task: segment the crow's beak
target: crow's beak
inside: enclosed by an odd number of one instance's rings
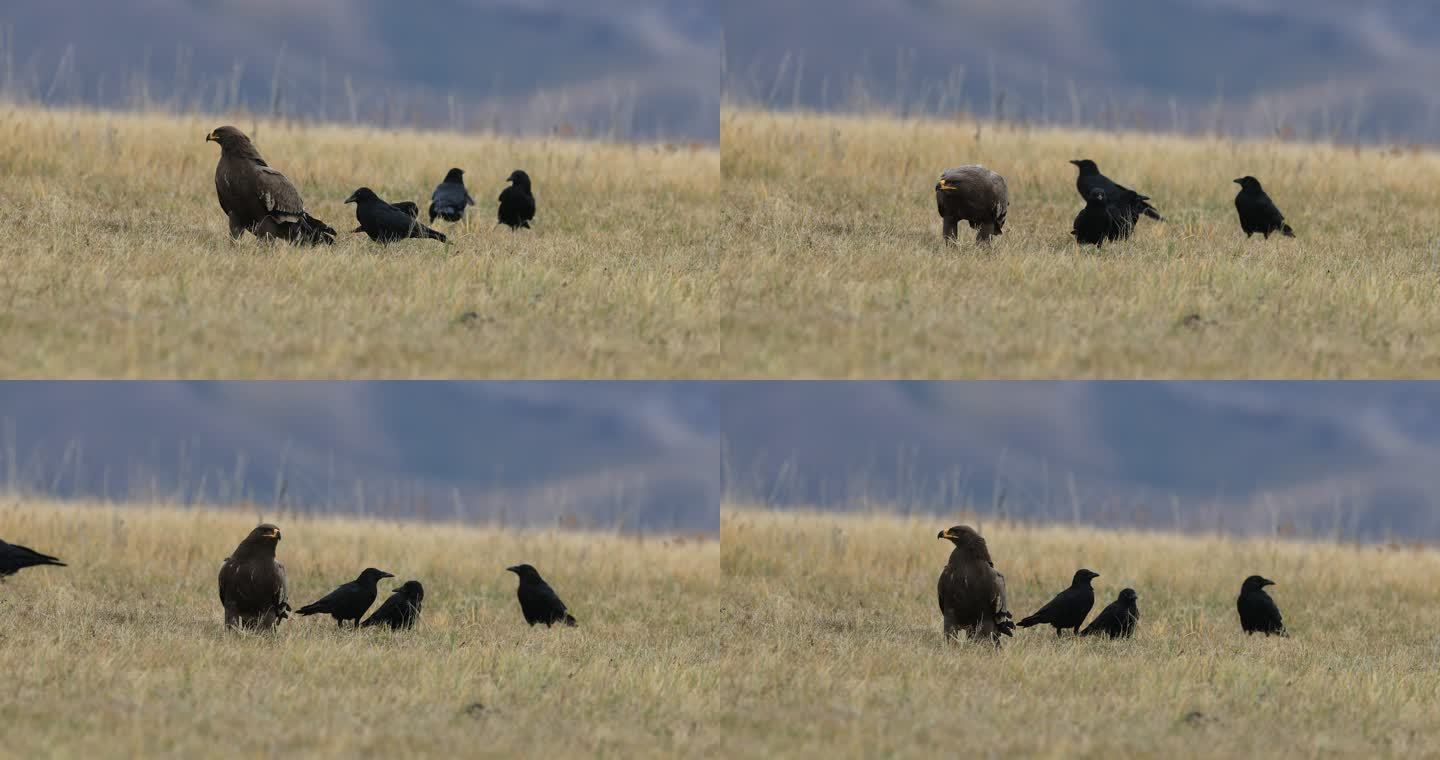
[[[394,575],[387,572],[382,571],[381,574],[381,578],[391,578],[395,577]]]
[[[1068,161],[1073,165],[1077,165],[1077,167],[1080,163],[1080,160],[1072,160]]]
[[[1232,180],[1233,183],[1238,184],[1243,184],[1242,180],[1237,178],[1237,179]]]
[[[343,202],[346,204],[353,203],[357,203],[358,199],[355,193],[353,193]]]

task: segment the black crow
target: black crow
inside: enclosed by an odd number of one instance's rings
[[[247,230],[259,238],[279,238],[302,244],[334,243],[335,230],[306,212],[299,194],[293,184],[282,174],[268,165],[245,133],[232,126],[222,126],[209,133],[205,140],[217,142],[222,151],[215,173],[215,183],[220,206],[227,217],[231,236],[236,239]]]
[[[475,202],[465,187],[463,180],[463,169],[451,168],[441,183],[434,189],[429,210],[430,223],[433,224],[437,216],[451,222],[458,222],[462,220],[467,206],[475,205]]]
[[[24,568],[43,565],[66,566],[66,564],[55,557],[39,553],[27,547],[10,543],[0,540],[0,579],[14,574]]]
[[[252,530],[224,562],[219,573],[219,594],[225,613],[226,627],[252,629],[273,629],[288,616],[286,577],[283,565],[275,559],[276,547],[282,536],[279,529],[271,524],[261,524]]]
[[[1251,175],[1232,180],[1242,187],[1234,200],[1242,228],[1248,239],[1255,233],[1261,233],[1266,239],[1272,233],[1277,232],[1287,237],[1295,237],[1293,230],[1284,220],[1283,216],[1256,178]]]
[[[1081,633],[1082,636],[1105,635],[1111,638],[1128,638],[1132,636],[1139,617],[1136,592],[1130,588],[1125,588],[1120,593],[1117,600],[1106,606]]]
[[[529,222],[535,217],[536,203],[531,190],[531,181],[527,173],[521,170],[514,170],[506,181],[513,183],[499,194],[498,223],[507,225],[513,230],[530,227]]]
[[[936,538],[950,540],[954,546],[946,566],[942,571],[937,582],[937,594],[946,638],[957,638],[963,629],[968,639],[985,638],[998,645],[1001,635],[1012,636],[1015,625],[1007,604],[1004,576],[994,568],[985,540],[970,527],[961,525],[939,532]]]
[[[1088,203],[1093,189],[1100,189],[1104,191],[1108,202],[1117,212],[1121,222],[1118,237],[1127,239],[1141,215],[1148,216],[1158,221],[1164,221],[1163,216],[1148,202],[1150,198],[1114,182],[1100,172],[1094,161],[1089,159],[1077,159],[1069,162],[1077,166],[1079,173],[1077,177],[1076,186],[1081,198]]]
[[[419,207],[415,202],[407,201],[401,201],[390,204],[403,212],[413,219],[418,219]],[[364,226],[358,226],[350,232],[357,233],[365,232]]]
[[[538,623],[543,623],[548,627],[555,623],[563,623],[568,626],[576,626],[577,622],[574,617],[568,614],[566,606],[533,566],[526,563],[506,568],[519,577],[517,594],[525,621],[532,626]]]
[[[423,586],[417,581],[411,579],[392,591],[392,595],[367,619],[360,626],[367,627],[378,625],[389,625],[393,630],[413,628],[419,619],[424,595]]]
[[[1263,588],[1276,584],[1272,581],[1257,575],[1252,575],[1245,579],[1237,600],[1237,608],[1242,629],[1248,634],[1259,632],[1269,635],[1287,635],[1280,612],[1274,601]]]
[[[445,235],[427,227],[404,210],[386,202],[367,187],[361,187],[349,196],[344,203],[356,203],[356,216],[359,223],[358,231],[364,231],[374,242],[387,243],[410,238],[428,238],[446,242]]]
[[[1118,236],[1118,225],[1120,224],[1107,200],[1105,191],[1096,188],[1091,190],[1086,206],[1077,214],[1072,226],[1072,234],[1079,245],[1094,245],[1101,248],[1106,240],[1115,240]]]
[[[375,600],[379,579],[395,577],[391,574],[374,568],[367,568],[353,581],[343,584],[319,600],[296,610],[297,614],[304,616],[315,614],[329,614],[334,618],[338,627],[348,620],[356,627]]]
[[[1094,592],[1090,581],[1099,575],[1087,569],[1080,569],[1074,574],[1071,586],[1058,594],[1038,611],[1017,623],[1021,627],[1028,627],[1040,624],[1051,624],[1054,628],[1058,637],[1064,629],[1072,629],[1077,635],[1094,602]]]

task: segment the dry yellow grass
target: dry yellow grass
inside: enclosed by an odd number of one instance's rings
[[[1068,527],[979,525],[1006,580],[1016,617],[1032,612],[1067,584],[1082,565],[1098,572],[1096,612],[1126,585],[1138,590],[1141,619],[1136,639],[1120,641],[1056,639],[1050,629],[1019,630],[998,652],[985,645],[943,643],[934,583],[952,548],[935,534],[959,519],[765,512],[730,507],[721,509],[725,620],[721,627],[727,708],[719,727],[757,755],[823,757],[1201,757],[1434,756],[1440,744],[1440,612],[1434,580],[1440,576],[1440,555],[1433,551],[1117,532]],[[1233,603],[1243,578],[1255,572],[1278,581],[1272,591],[1294,636],[1289,639],[1244,636]]]
[[[711,715],[730,699],[715,687],[722,679],[712,642],[720,577],[718,542],[540,531],[518,532],[468,527],[269,515],[284,531],[278,555],[287,566],[292,600],[311,601],[372,564],[399,576],[381,584],[381,597],[402,580],[421,579],[427,590],[421,625],[411,632],[337,630],[329,617],[292,618],[275,634],[240,634],[223,631],[215,578],[220,562],[258,519],[254,514],[135,507],[107,508],[25,502],[0,505],[0,537],[62,556],[70,567],[26,569],[0,586],[0,723],[5,755],[18,757],[495,756],[696,756],[723,741]],[[521,619],[509,564],[535,563],[580,619],[579,628],[531,629]]]
[[[1434,376],[1440,369],[1440,311],[1435,307],[1440,278],[1440,156],[1430,152],[982,126],[970,123],[768,113],[726,107],[722,113],[721,142],[726,201],[720,298],[733,305],[725,324],[725,366],[730,374],[771,377],[1298,377]],[[941,168],[967,163],[982,163],[1006,176],[1012,201],[1005,233],[989,251],[977,247],[971,234],[958,249],[943,250],[932,189]],[[1092,157],[1108,175],[1151,196],[1169,221],[1161,225],[1145,221],[1129,244],[1078,251],[1067,234],[1080,207],[1071,158]],[[1245,240],[1235,215],[1233,178],[1257,175],[1298,232],[1298,240]]]
[[[701,376],[717,373],[720,343],[715,326],[728,307],[714,298],[716,243],[711,234],[719,220],[719,153],[714,147],[641,145],[260,123],[236,117],[269,162],[295,181],[311,212],[341,231],[355,228],[354,208],[341,202],[362,184],[391,200],[417,200],[425,209],[430,193],[451,166],[461,166],[477,203],[468,231],[440,223],[453,245],[414,240],[382,249],[361,235],[342,234],[340,245],[317,249],[229,241],[212,182],[219,148],[203,136],[229,117],[190,117],[42,110],[0,104],[0,285],[0,377],[358,378],[363,377],[622,377]],[[495,200],[510,171],[518,166],[532,175],[540,207],[535,230],[518,235],[494,226]]]

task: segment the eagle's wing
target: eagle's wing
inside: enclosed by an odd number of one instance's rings
[[[304,215],[303,203],[298,192],[292,183],[279,171],[267,166],[257,166],[255,186],[264,207],[275,217],[283,221],[299,221]]]
[[[1003,574],[994,569],[992,564],[991,569],[993,576],[993,590],[991,609],[996,631],[1007,636],[1011,636],[1015,627],[1012,615],[1008,607],[1008,603],[1005,580]]]

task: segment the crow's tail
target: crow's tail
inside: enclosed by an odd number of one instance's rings
[[[297,233],[294,237],[294,242],[313,245],[322,244],[333,244],[336,236],[336,230],[308,213],[303,213],[302,217],[297,224]]]

